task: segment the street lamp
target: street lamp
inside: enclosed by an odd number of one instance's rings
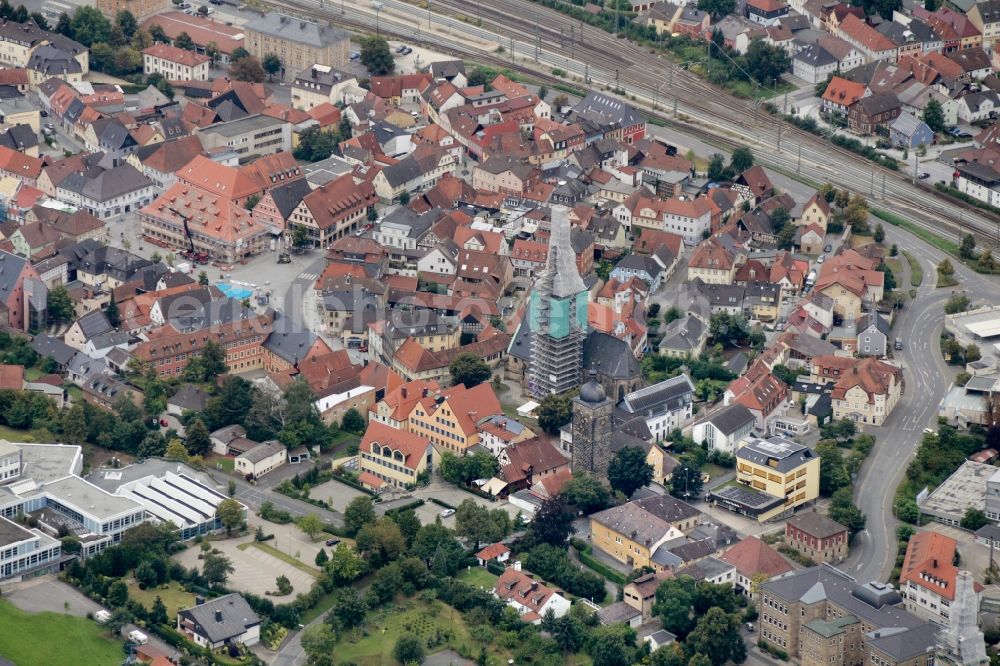
[[[374,1],[371,3],[371,7],[375,10],[376,16],[376,35],[379,36],[380,35],[379,28],[379,18],[380,12],[384,7],[384,2]]]

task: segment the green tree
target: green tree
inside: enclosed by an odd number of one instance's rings
[[[230,55],[230,62],[233,63],[237,62],[245,58],[250,56],[250,54],[244,47],[238,47],[234,49]]]
[[[402,635],[397,640],[393,648],[393,657],[402,664],[421,664],[424,658],[424,650],[422,642],[416,637],[412,635]]]
[[[166,625],[169,621],[166,607],[159,595],[156,595],[149,614],[149,622],[154,625]]]
[[[205,47],[205,55],[211,59],[211,67],[216,67],[220,57],[220,51],[217,42],[213,41],[209,41]]]
[[[113,328],[117,328],[120,324],[120,312],[116,302],[113,297],[112,297],[104,310],[105,315]]]
[[[365,429],[366,426],[364,418],[358,410],[354,408],[349,408],[345,413],[341,423],[341,428],[346,431],[354,433],[362,433]]]
[[[257,58],[249,55],[238,60],[231,60],[230,69],[230,75],[234,80],[256,83],[260,83],[264,81],[265,73],[261,64]]]
[[[280,72],[283,68],[283,64],[281,60],[277,55],[272,53],[265,56],[262,62],[262,67],[268,76],[268,80],[271,81],[274,75]]]
[[[688,462],[684,462],[678,467],[674,471],[671,478],[670,493],[672,496],[683,499],[687,499],[693,497],[697,497],[700,493],[703,483],[700,468]]]
[[[57,21],[54,31],[59,34],[72,38],[72,27],[70,18],[66,12],[62,12]]]
[[[627,446],[618,451],[611,460],[608,467],[608,478],[612,488],[620,492],[627,498],[631,497],[634,492],[640,488],[647,486],[653,479],[653,467],[646,462],[646,452],[639,447]]]
[[[663,628],[682,639],[689,633],[694,626],[694,621],[692,610],[696,595],[695,584],[694,580],[687,576],[682,576],[678,578],[664,580],[657,589],[654,600],[652,611],[661,620]]]
[[[128,600],[128,589],[126,583],[120,580],[116,580],[108,587],[107,598],[107,603],[113,607],[120,607],[125,605]]]
[[[293,591],[293,587],[287,576],[281,575],[276,577],[276,585],[277,593],[282,596],[288,595]]]
[[[382,517],[374,523],[367,523],[356,535],[356,547],[366,558],[372,568],[377,569],[382,566],[401,557],[406,551],[406,542],[397,524],[389,518]]]
[[[463,384],[467,388],[472,388],[488,380],[492,373],[490,368],[478,355],[471,353],[462,353],[455,357],[449,366],[449,370],[453,385]]]
[[[328,623],[319,623],[306,628],[302,633],[300,639],[303,651],[307,654],[307,666],[333,666],[335,661],[333,656],[338,637]]]
[[[221,523],[226,530],[227,536],[231,534],[233,530],[239,527],[243,524],[243,508],[241,504],[234,499],[228,498],[219,503],[217,507],[216,514]]]
[[[685,639],[685,648],[694,653],[708,655],[713,666],[723,666],[730,660],[739,664],[746,659],[745,645],[740,632],[740,622],[737,615],[729,613],[718,607],[713,607],[701,616],[695,627]]]
[[[930,99],[925,106],[922,115],[923,120],[933,132],[938,133],[945,131],[946,125],[945,117],[941,103],[935,99]]]
[[[572,418],[572,405],[570,397],[566,395],[555,395],[551,394],[543,397],[537,409],[538,417],[538,426],[551,435],[558,435],[562,426],[570,422]]]
[[[208,583],[223,585],[234,570],[231,561],[225,555],[211,551],[207,551],[204,556],[202,570],[202,574]]]
[[[848,528],[851,538],[865,527],[866,517],[853,503],[851,487],[844,487],[833,493],[828,511],[828,516]]]
[[[186,449],[189,455],[206,455],[211,449],[212,445],[209,431],[202,420],[196,417],[189,425],[187,429]]]
[[[315,514],[311,513],[299,517],[296,521],[296,523],[300,530],[308,536],[311,541],[315,540],[316,536],[323,532],[323,521]]]
[[[770,213],[769,218],[771,222],[772,226],[776,233],[782,232],[790,220],[790,216],[787,210],[783,207],[779,207]]]
[[[198,283],[204,286],[208,286],[209,282],[209,278],[206,271],[203,270],[198,273]]]
[[[366,524],[373,523],[376,519],[376,515],[373,502],[370,497],[363,495],[355,498],[346,506],[344,513],[344,524],[347,535],[351,537],[355,536]]]
[[[880,222],[876,227],[874,234],[873,239],[876,243],[881,244],[885,241],[885,231],[883,226]]]
[[[636,631],[625,624],[614,624],[593,628],[587,647],[587,652],[591,655],[594,666],[617,666],[636,663],[635,654]]]
[[[947,314],[955,314],[967,311],[971,306],[971,302],[968,296],[963,293],[955,293],[947,300],[944,306],[944,312]]]
[[[975,255],[976,240],[971,234],[965,234],[962,238],[959,249],[960,256],[966,259],[972,259]]]
[[[718,19],[733,13],[736,7],[736,0],[698,0],[697,7],[701,10],[706,12],[711,15],[713,19]]]
[[[72,404],[74,405],[69,409],[62,412],[62,425],[61,427],[64,440],[73,444],[82,444],[86,441],[88,433],[88,429],[84,407],[80,402]]]
[[[325,570],[337,585],[345,585],[359,578],[365,572],[365,564],[363,560],[351,546],[345,543],[340,543],[331,553],[330,558],[326,565]]]
[[[394,68],[394,59],[388,43],[384,38],[376,36],[369,36],[361,41],[360,60],[371,75],[378,76],[390,74]]]
[[[716,153],[710,157],[707,167],[707,177],[710,181],[719,182],[729,179],[725,164],[723,155]]]
[[[820,493],[826,496],[830,496],[839,489],[849,485],[851,480],[840,450],[835,441],[831,440],[821,440],[816,446],[816,454],[820,456]]]
[[[942,276],[947,277],[951,277],[955,272],[954,268],[949,259],[945,258],[937,265],[937,272]]]
[[[185,462],[188,460],[189,456],[187,449],[179,439],[172,439],[167,445],[164,456],[167,460],[175,460]]]
[[[754,164],[754,158],[752,152],[749,148],[741,146],[733,150],[730,160],[730,167],[736,176],[741,174],[748,169]]]
[[[481,543],[497,541],[505,536],[494,521],[490,510],[471,499],[466,499],[457,507],[455,517],[455,530],[456,534],[473,542],[473,550],[478,551]]]
[[[220,344],[212,340],[208,340],[202,349],[199,359],[203,376],[203,381],[210,382],[220,375],[226,374],[228,368],[226,361],[225,351]]]
[[[195,51],[197,47],[190,35],[187,32],[183,31],[173,40],[173,45],[178,48],[189,51]]]
[[[972,507],[968,507],[965,512],[960,522],[960,526],[964,529],[974,532],[989,523],[988,519],[983,511],[977,508]]]
[[[74,310],[73,303],[65,287],[60,284],[48,292],[47,301],[47,316],[49,323],[59,323],[71,321],[74,315]]]
[[[783,47],[769,44],[762,39],[756,38],[751,43],[746,54],[746,68],[751,77],[760,84],[766,86],[775,85],[779,81],[782,74],[789,69],[790,59]]]
[[[572,523],[574,515],[566,500],[560,494],[542,502],[529,526],[524,540],[526,544],[532,546],[544,544],[560,547],[564,546],[572,531]]]
[[[126,40],[131,41],[138,30],[138,23],[134,15],[129,10],[121,10],[116,14],[115,25],[120,28]]]
[[[159,582],[157,571],[149,561],[143,561],[134,569],[134,576],[136,580],[142,588],[155,587]]]
[[[86,6],[79,6],[74,13],[70,23],[70,29],[73,39],[88,47],[92,46],[96,43],[109,43],[111,36],[111,23],[101,12],[94,7]]]
[[[329,560],[329,557],[327,553],[324,548],[320,548],[315,557],[314,562],[317,567],[324,570],[326,564]]]
[[[406,541],[408,548],[411,547],[414,540],[422,525],[414,510],[410,509],[406,509],[401,511],[395,511],[389,514],[391,518],[399,527]]]
[[[605,484],[595,477],[585,473],[576,473],[564,484],[560,494],[578,510],[588,515],[606,508],[610,499],[610,494]]]
[[[916,502],[910,498],[900,498],[895,502],[894,507],[896,517],[900,520],[911,523],[917,523],[920,518],[920,509]]]
[[[114,609],[111,618],[106,621],[104,625],[110,635],[115,636],[119,636],[122,629],[126,626],[134,621],[134,616],[127,608],[119,607]]]
[[[316,125],[303,130],[299,135],[299,142],[293,152],[294,156],[300,160],[313,162],[330,158],[337,146],[339,137],[331,131],[327,130]]]

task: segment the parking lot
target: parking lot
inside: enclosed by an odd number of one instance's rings
[[[339,481],[331,480],[315,487],[310,492],[310,497],[316,499],[328,502],[333,509],[343,511],[350,502],[355,498],[366,494]]]

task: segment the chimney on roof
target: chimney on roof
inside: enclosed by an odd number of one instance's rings
[[[221,623],[223,620],[223,615],[222,610],[216,610],[215,613],[215,618],[216,622]]]
[[[515,561],[513,566],[514,570],[520,572],[521,570],[521,562],[519,561]]]
[[[401,387],[401,395],[403,399],[407,398],[407,388],[408,387],[405,386]]]

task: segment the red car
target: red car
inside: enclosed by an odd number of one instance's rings
[[[168,425],[168,421],[165,419],[161,419],[160,422],[160,426],[163,427],[167,427]]]

